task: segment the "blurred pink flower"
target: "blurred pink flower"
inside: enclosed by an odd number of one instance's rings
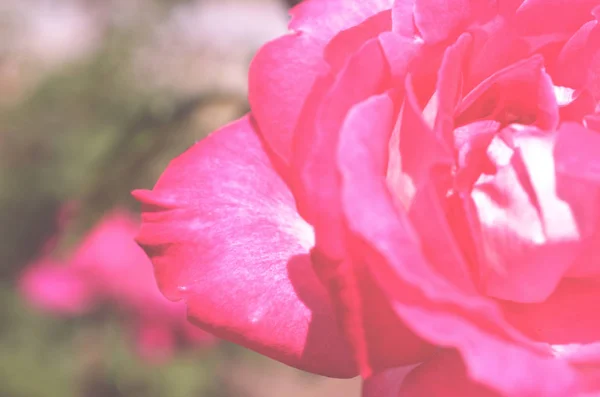
[[[20,281],[21,292],[33,306],[45,311],[73,315],[84,313],[90,309],[95,298],[84,277],[70,267],[60,266],[60,262],[46,258],[42,258],[27,269]]]
[[[215,341],[213,336],[186,322],[185,304],[170,302],[160,294],[155,281],[151,264],[143,252],[133,240],[138,228],[138,222],[127,212],[116,210],[106,215],[88,234],[65,260],[54,259],[51,252],[47,252],[38,260],[26,269],[20,280],[20,290],[28,302],[38,309],[64,316],[79,315],[90,311],[100,303],[114,304],[120,312],[125,313],[140,355],[147,359],[158,360],[170,357],[178,344],[209,345]]]

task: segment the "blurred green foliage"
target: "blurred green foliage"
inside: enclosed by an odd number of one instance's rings
[[[133,188],[150,188],[169,160],[203,137],[215,126],[243,114],[248,108],[243,100],[213,92],[201,93],[193,97],[184,97],[139,86],[131,74],[130,47],[135,44],[129,35],[118,31],[111,34],[94,56],[44,77],[34,90],[14,106],[0,109],[0,305],[0,397],[36,397],[71,396],[94,397],[121,396],[144,397],[225,396],[215,371],[223,357],[223,350],[191,352],[177,356],[173,361],[163,365],[145,363],[134,354],[117,317],[108,309],[76,319],[63,319],[33,311],[18,296],[15,283],[23,267],[37,256],[42,245],[54,233],[56,212],[64,203],[74,200],[80,204],[80,213],[61,245],[63,249],[72,246],[103,212],[115,206],[123,206],[136,210],[137,206],[129,196]]]
[[[219,350],[193,351],[179,354],[166,364],[152,364],[144,362],[133,352],[119,321],[108,311],[73,319],[62,319],[32,311],[13,294],[3,289],[0,297],[4,303],[0,318],[4,326],[0,328],[0,357],[3,362],[0,366],[0,395],[17,397],[60,396],[106,397],[110,396],[153,397],[167,396],[172,397],[202,396],[213,397],[225,396],[215,373],[222,355]]]

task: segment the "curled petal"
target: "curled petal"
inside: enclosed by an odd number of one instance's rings
[[[566,86],[575,89],[579,89],[585,87],[592,72],[591,68],[593,59],[596,54],[600,53],[600,26],[595,19],[583,25],[570,39],[565,45],[558,56],[555,69],[552,73],[554,84],[562,86]]]
[[[269,146],[287,165],[290,161],[294,131],[297,129],[298,119],[313,85],[319,76],[327,73],[329,69],[340,70],[350,54],[354,53],[364,42],[380,33],[390,29],[391,20],[390,11],[392,0],[367,0],[351,6],[345,0],[311,0],[302,2],[291,11],[292,19],[289,26],[294,32],[271,42],[262,47],[252,62],[249,73],[249,101],[262,135]]]
[[[403,383],[406,377],[417,365],[413,365],[411,366],[392,368],[375,374],[364,381],[362,389],[362,397],[398,397]]]
[[[320,214],[312,220],[316,233],[316,246],[332,259],[342,259],[346,253],[343,240],[343,226],[340,218],[339,201],[339,177],[335,165],[335,151],[337,147],[339,131],[346,115],[352,106],[372,95],[382,92],[389,79],[387,65],[378,41],[374,39],[367,42],[349,61],[333,81],[324,82],[322,89],[323,97],[314,99],[315,105],[311,108],[317,113],[311,117],[307,114],[307,119],[314,117],[314,123],[302,131],[304,144],[299,144],[295,153],[295,171],[299,176],[303,192],[302,197],[310,198],[310,203],[305,204],[309,212]]]
[[[300,112],[313,84],[318,76],[327,71],[327,66],[323,58],[323,46],[313,38],[299,33],[295,33],[282,37],[264,45],[258,52],[250,65],[249,76],[249,102],[263,138],[269,146],[286,164],[290,162],[293,133],[297,125]]]
[[[344,0],[305,0],[291,10],[290,13],[292,18],[288,28],[305,33],[323,42],[327,42],[340,32],[358,25],[362,22],[376,14],[391,9],[394,2],[393,0],[367,0],[351,3]]]
[[[134,192],[143,205],[143,220],[138,240],[152,260],[159,285],[166,296],[173,300],[183,299],[187,304],[190,319],[208,331],[293,366],[316,373],[337,377],[355,376],[355,366],[343,338],[338,332],[327,294],[315,276],[308,253],[314,242],[313,230],[297,214],[293,197],[286,184],[275,171],[248,116],[216,132],[173,161],[152,190]]]
[[[528,124],[534,124],[544,130],[554,130],[559,124],[559,110],[554,88],[550,77],[544,70],[544,59],[537,54],[529,58],[515,63],[493,74],[468,93],[462,100],[455,113],[457,126],[478,119],[489,119],[498,121],[505,125],[513,123]]]

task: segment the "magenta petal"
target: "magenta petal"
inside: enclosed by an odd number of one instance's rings
[[[314,106],[316,112],[314,124],[301,131],[307,144],[298,146],[294,154],[297,158],[295,170],[299,174],[303,190],[307,193],[301,197],[309,197],[311,201],[305,205],[320,215],[312,220],[315,230],[317,247],[327,256],[334,259],[341,259],[345,257],[343,224],[339,207],[339,177],[335,163],[335,152],[337,145],[339,131],[350,107],[374,94],[382,92],[388,81],[387,65],[377,38],[367,42],[348,62],[342,71],[337,75],[318,106]]]
[[[469,72],[463,89],[467,92],[487,78],[491,75],[508,66],[520,60],[525,58],[531,53],[531,49],[525,38],[521,37],[513,26],[507,23],[503,20],[497,20],[497,22],[488,26],[472,28],[471,33],[474,39],[474,44],[469,66]]]
[[[354,349],[357,361],[363,375],[369,374],[371,370],[410,363],[422,357],[427,346],[422,343],[399,322],[379,291],[374,287],[370,276],[359,259],[355,259],[349,252],[355,244],[348,240],[347,229],[340,209],[340,182],[336,159],[339,137],[347,130],[362,128],[391,132],[395,109],[394,103],[388,95],[377,96],[389,82],[387,64],[377,38],[365,43],[350,59],[334,80],[324,81],[314,92],[322,91],[322,97],[311,98],[306,109],[315,113],[304,116],[305,127],[302,131],[303,143],[296,146],[294,169],[299,174],[303,191],[296,196],[311,198],[302,204],[315,228],[316,240],[315,265],[320,278],[329,288],[345,332]],[[367,127],[363,123],[369,120],[378,120]],[[368,103],[372,99],[379,98],[376,104]]]
[[[498,14],[505,16],[511,17],[524,1],[525,0],[498,0],[496,1],[498,8]]]
[[[566,103],[559,103],[560,118],[562,122],[569,121],[574,121],[580,123],[585,122],[586,116],[593,112],[596,105],[596,101],[593,96],[593,95],[587,88],[582,90],[575,91],[571,91],[571,89],[564,87],[555,87],[555,91],[557,94],[557,100],[566,100]],[[561,94],[564,95],[561,99]]]
[[[598,158],[600,151],[600,134],[596,131],[587,129],[577,123],[562,123],[559,129],[554,151],[558,183],[557,190],[560,197],[571,206],[574,215],[577,220],[581,249],[567,275],[573,277],[581,277],[600,276],[600,162]]]
[[[417,33],[415,28],[413,16],[413,12],[415,5],[415,0],[395,0],[392,10],[392,31],[404,37],[412,40]]]
[[[576,371],[566,362],[554,359],[549,353],[541,354],[521,345],[514,344],[489,332],[484,321],[463,317],[457,312],[442,307],[439,311],[431,307],[418,307],[398,302],[396,308],[399,314],[421,335],[428,340],[435,340],[438,345],[456,348],[461,356],[471,380],[496,391],[501,395],[513,396],[562,397],[575,395],[580,386],[577,381]]]
[[[253,115],[259,126],[262,136],[271,149],[286,163],[290,161],[293,136],[300,112],[314,82],[319,74],[325,73],[328,69],[323,57],[323,44],[308,36],[297,33],[279,38],[263,46],[252,61],[249,72],[249,100]]]
[[[554,173],[553,142],[552,137],[534,128],[524,129],[517,130],[504,129],[505,137],[513,136],[515,148],[511,148],[501,137],[494,138],[488,150],[488,154],[494,161],[498,170],[492,175],[482,175],[470,194],[475,205],[479,227],[473,231],[480,237],[479,243],[481,248],[480,269],[482,276],[482,286],[487,294],[503,299],[524,302],[541,302],[549,296],[570,267],[581,247],[578,224],[572,209],[557,193],[557,180]]]
[[[406,377],[416,366],[410,366],[393,368],[377,373],[370,377],[364,380],[362,390],[362,397],[398,397],[403,383]]]
[[[584,124],[587,128],[600,132],[600,114],[595,114],[597,115],[589,115],[584,118]]]
[[[424,121],[419,112],[409,79],[407,79],[406,96],[397,126],[399,145],[390,147],[390,162],[397,162],[395,167],[401,171],[400,175],[395,175],[398,171],[391,170],[387,177],[388,187],[395,197],[406,209],[415,230],[421,238],[422,248],[432,266],[449,281],[469,292],[475,291],[469,270],[458,248],[439,202],[435,185],[432,180],[432,168],[437,167],[448,167],[452,162],[451,156]]]
[[[542,303],[530,304],[505,304],[504,309],[508,319],[512,324],[532,338],[555,345],[574,344],[584,344],[596,342],[600,339],[600,317],[596,315],[597,309],[600,304],[600,286],[597,281],[565,279],[548,299]]]
[[[323,42],[327,42],[340,32],[357,25],[374,15],[392,8],[394,0],[366,0],[351,3],[345,0],[305,0],[291,10],[290,13],[292,18],[288,28],[305,33]]]
[[[382,175],[387,165],[385,160],[388,148],[389,136],[378,131],[355,128],[342,136],[339,158],[342,177],[342,204],[348,225],[352,232],[365,243],[361,248],[361,256],[366,259],[368,268],[404,323],[425,339],[438,345],[457,348],[460,352],[473,379],[478,382],[507,395],[549,396],[564,397],[573,391],[574,375],[567,364],[545,357],[546,351],[533,345],[506,322],[495,304],[489,300],[466,294],[446,281],[429,266],[420,250],[418,236],[411,227],[405,213],[395,207]]]
[[[335,284],[347,287],[338,292],[342,322],[357,353],[357,359],[365,376],[371,371],[398,365],[409,364],[428,355],[430,347],[414,336],[394,314],[385,298],[373,283],[372,277],[364,265],[360,242],[350,242],[352,257],[345,262],[350,262],[351,269],[340,271],[332,277]],[[379,134],[389,134],[394,120],[394,106],[388,95],[382,94],[368,99],[352,108],[343,124],[340,134],[341,140],[347,134],[353,134],[353,131],[369,131]],[[357,148],[348,147],[341,143],[337,155],[338,159],[346,156]]]
[[[292,18],[289,27],[296,32],[275,40],[262,47],[255,57],[251,65],[249,75],[249,100],[253,115],[267,144],[286,164],[290,162],[293,133],[296,129],[299,116],[309,93],[318,76],[327,73],[329,68],[338,69],[342,67],[348,56],[358,49],[366,40],[391,28],[390,8],[393,0],[367,0],[351,6],[344,0],[311,0],[303,2],[290,11]]]
[[[550,76],[544,71],[544,59],[537,54],[529,58],[515,63],[495,73],[482,82],[465,96],[456,110],[457,121],[458,125],[479,119],[490,119],[499,121],[505,125],[513,123],[526,124],[534,124],[540,128],[546,130],[554,130],[559,124],[559,108]]]
[[[493,173],[495,170],[495,166],[487,156],[486,151],[492,140],[500,128],[500,122],[489,120],[484,120],[475,122],[456,128],[453,133],[457,169],[455,181],[456,187],[459,191],[464,192],[469,191],[482,173]]]
[[[526,0],[517,11],[514,22],[522,35],[531,35],[556,34],[563,33],[569,35],[573,33],[585,23],[593,19],[592,14],[592,9],[598,4],[597,0],[572,0],[568,1],[560,0]]]
[[[372,16],[361,23],[337,34],[325,47],[325,58],[333,71],[340,71],[349,58],[367,41],[374,38],[383,33],[391,31],[391,12],[386,10]]]
[[[143,221],[138,240],[152,259],[159,284],[165,295],[174,300],[183,299],[187,304],[190,318],[206,330],[288,364],[311,372],[337,377],[354,376],[356,369],[343,337],[337,332],[336,322],[327,295],[314,274],[308,254],[314,239],[311,227],[301,219],[296,210],[294,200],[286,184],[274,170],[248,116],[216,132],[190,149],[171,163],[152,191],[139,191],[134,194],[143,204]]]
[[[482,385],[475,382],[470,379],[463,362],[459,355],[454,352],[449,351],[440,353],[437,357],[419,366],[406,376],[403,383],[400,388],[399,392],[393,397],[419,397],[423,396],[434,397],[447,397],[451,396],[470,397],[499,397],[502,395],[494,392]]]
[[[600,27],[597,21],[590,21],[582,26],[565,45],[558,56],[556,68],[552,73],[554,84],[561,86],[565,86],[576,89],[583,88],[587,83],[590,72],[591,63],[595,55],[600,52]]]
[[[409,69],[415,58],[421,49],[423,45],[411,38],[408,38],[392,32],[386,32],[379,35],[379,41],[390,68],[391,77],[395,86],[401,86],[404,82]]]
[[[434,44],[448,39],[452,34],[456,34],[459,29],[464,26],[471,15],[471,4],[476,2],[469,0],[415,0],[414,11],[414,20],[424,41],[429,44]]]
[[[592,182],[600,183],[600,134],[594,131],[585,128],[579,124],[570,122],[562,124],[559,130],[556,146],[554,154],[556,162],[556,172],[567,175]]]
[[[436,93],[424,111],[426,119],[433,120],[433,116],[428,114],[431,103],[436,108],[434,129],[438,137],[442,140],[450,147],[452,147],[452,134],[454,127],[453,120],[454,116],[454,112],[463,94],[461,91],[463,83],[463,67],[472,39],[469,34],[463,34],[458,38],[457,42],[448,48],[445,53],[438,75],[438,80],[436,86]]]

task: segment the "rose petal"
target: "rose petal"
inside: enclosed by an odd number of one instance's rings
[[[584,118],[584,124],[587,128],[600,132],[600,114],[596,114],[598,115],[589,115]]]
[[[325,43],[329,41],[336,35],[342,31],[358,25],[370,17],[383,11],[390,10],[394,2],[393,0],[367,0],[351,3],[345,0],[305,0],[289,11],[292,18],[289,24],[290,29],[303,32]]]
[[[428,44],[434,44],[448,39],[457,34],[473,20],[481,20],[488,16],[492,8],[485,2],[474,0],[415,0],[414,11],[414,17],[415,23],[424,41]]]
[[[580,386],[574,370],[566,362],[557,360],[547,355],[537,354],[528,349],[518,346],[487,332],[481,323],[465,318],[446,308],[436,311],[432,307],[422,308],[398,302],[396,306],[399,314],[425,338],[429,340],[436,340],[437,344],[446,347],[455,347],[459,352],[466,367],[471,380],[503,395],[510,396],[532,396],[543,397],[550,396],[563,397],[576,395]]]
[[[487,294],[498,298],[523,302],[540,302],[549,296],[571,265],[580,248],[580,234],[574,213],[570,205],[556,194],[557,181],[554,175],[553,140],[541,131],[530,128],[520,130],[517,137],[512,133],[515,147],[510,148],[501,137],[494,138],[487,152],[497,165],[497,171],[492,175],[483,175],[473,189],[471,196],[477,212],[478,226],[473,231],[480,236],[481,256],[479,260],[482,279],[482,286]]]
[[[433,98],[435,111],[435,119],[434,130],[439,139],[443,140],[450,147],[452,147],[452,134],[454,127],[454,112],[462,96],[463,74],[463,69],[471,43],[472,39],[469,34],[462,34],[457,40],[457,42],[448,48],[444,55],[437,80],[435,98]],[[424,116],[427,121],[429,104],[424,111]]]
[[[327,67],[322,54],[323,49],[322,44],[309,36],[296,33],[275,40],[263,46],[256,55],[250,66],[249,73],[249,102],[263,138],[270,147],[286,164],[290,161],[293,136],[300,112],[306,99],[317,76],[327,71]]]
[[[559,118],[559,111],[552,81],[544,69],[544,60],[540,55],[535,55],[530,58],[518,62],[496,73],[485,80],[465,96],[456,110],[456,125],[461,125],[479,119],[490,119],[499,121],[505,125],[513,123],[526,124],[535,123],[540,129],[553,130],[558,126]]]
[[[363,375],[367,376],[372,370],[414,362],[427,354],[428,347],[412,335],[395,316],[379,290],[373,286],[372,278],[359,261],[351,261],[343,257],[338,265],[331,259],[336,257],[332,255],[323,257],[321,261],[315,263],[319,265],[318,272],[325,284],[330,286],[333,298],[337,301],[340,319],[349,339],[355,348],[357,360],[361,368]],[[350,129],[391,130],[395,112],[393,103],[386,94],[368,99],[353,107],[348,114],[340,129],[340,135]],[[332,223],[320,226],[328,238],[332,236]],[[319,251],[334,253],[329,246]],[[331,217],[334,210],[327,211]],[[329,226],[329,231],[324,230],[324,226]],[[344,233],[339,238],[345,239]],[[342,223],[339,227],[345,227]]]
[[[390,10],[393,0],[373,0],[361,1],[358,6],[351,6],[344,0],[310,1],[303,2],[291,10],[292,19],[288,27],[296,32],[277,39],[263,46],[252,62],[249,73],[249,101],[262,135],[269,146],[287,165],[290,161],[293,133],[296,129],[299,115],[317,77],[326,73],[331,68],[336,70],[341,68],[350,54],[354,53],[365,41],[391,28],[391,19]]]
[[[596,101],[590,91],[586,89],[578,91],[572,91],[571,95],[565,95],[566,97],[561,98],[557,94],[557,101],[559,101],[559,109],[561,121],[574,121],[579,123],[583,123],[586,116],[593,112],[596,105]],[[564,100],[567,99],[566,103],[560,105],[560,100]],[[563,91],[570,90],[562,86]],[[555,86],[555,93],[557,88],[560,88]]]
[[[395,167],[388,166],[388,172],[387,179],[390,190],[405,208],[410,208],[416,191],[426,183],[432,167],[438,165],[448,165],[452,163],[452,156],[434,133],[426,124],[421,114],[413,88],[410,74],[405,80],[405,91],[406,95],[394,133],[397,137],[398,145],[390,146],[390,162],[395,162]]]
[[[405,378],[416,366],[414,364],[413,366],[399,367],[380,372],[364,380],[362,390],[362,397],[398,397]]]
[[[508,395],[550,396],[566,396],[573,391],[574,376],[568,365],[545,357],[543,350],[524,338],[505,322],[497,307],[490,301],[471,295],[467,295],[442,279],[426,262],[419,249],[417,235],[411,227],[405,215],[395,209],[384,180],[380,175],[385,172],[387,147],[389,136],[378,130],[357,129],[350,130],[341,137],[340,147],[353,148],[339,158],[342,177],[342,203],[347,222],[352,232],[364,243],[361,247],[361,258],[365,258],[369,269],[403,321],[422,336],[440,345],[459,349],[473,378],[479,382]],[[503,367],[506,362],[511,362],[510,368]],[[364,211],[365,204],[370,211]]]
[[[455,184],[457,189],[462,192],[468,192],[482,173],[487,173],[492,174],[496,170],[494,165],[487,156],[486,151],[500,127],[500,122],[489,120],[475,122],[456,128],[453,133],[457,169],[455,179]]]
[[[390,151],[390,161],[394,161],[394,156],[399,156],[398,165],[401,175],[395,179],[387,178],[389,189],[400,202],[408,213],[414,227],[421,239],[422,248],[433,267],[448,280],[467,292],[474,292],[474,287],[470,272],[455,242],[439,202],[438,193],[432,181],[431,170],[435,167],[448,167],[452,162],[452,158],[431,129],[426,125],[418,110],[415,96],[407,78],[406,97],[397,127],[399,131],[399,145]]]
[[[482,385],[475,382],[470,379],[463,362],[459,355],[454,352],[451,351],[438,354],[437,357],[419,366],[406,376],[399,391],[394,397],[418,397],[422,396],[435,397],[459,396],[464,397],[497,397],[501,396]]]
[[[580,28],[583,24],[592,19],[592,10],[597,4],[597,0],[571,0],[567,2],[562,0],[525,0],[517,11],[514,21],[514,25],[517,26],[521,34],[529,36],[547,34],[558,34],[562,33],[570,35]]]
[[[327,295],[312,270],[308,252],[313,243],[313,231],[297,214],[294,200],[285,182],[276,174],[248,116],[207,137],[171,163],[152,191],[139,191],[134,194],[143,204],[143,221],[138,240],[153,261],[158,282],[165,295],[174,300],[183,299],[187,304],[190,318],[208,331],[293,366],[315,373],[338,377],[355,376],[355,366],[343,338],[337,331],[335,320]]]
[[[578,255],[567,274],[572,277],[587,277],[600,276],[600,162],[598,158],[600,151],[600,135],[595,131],[589,130],[577,123],[563,123],[559,129],[554,152],[554,159],[556,164],[557,182],[557,193],[563,200],[569,204],[577,221],[577,227],[579,232],[581,249]]]
[[[504,310],[508,320],[520,330],[536,340],[554,344],[584,344],[596,342],[600,339],[598,336],[600,332],[600,318],[596,314],[596,310],[600,302],[600,291],[598,283],[592,280],[581,280],[565,279],[548,299],[541,303],[529,304],[514,304],[508,303],[504,304]]]
[[[387,10],[371,16],[361,23],[339,33],[329,42],[325,48],[325,58],[333,71],[340,71],[350,56],[356,52],[367,40],[377,37],[380,33],[389,32],[391,28],[391,12]]]
[[[556,161],[556,172],[592,182],[600,183],[600,135],[593,131],[585,128],[579,124],[570,122],[562,124],[559,130],[554,154]]]
[[[347,119],[341,132],[341,139],[344,140],[345,135],[353,135],[357,133],[349,131],[369,131],[379,134],[384,134],[391,129],[391,124],[386,126],[384,122],[392,123],[389,117],[393,115],[389,113],[384,117],[382,113],[384,107],[388,107],[390,112],[393,111],[386,95],[374,97],[353,108]],[[404,359],[398,350],[397,357],[394,353],[400,348],[391,349],[395,345],[382,344],[375,338],[366,340],[367,347],[371,352],[371,364],[372,368],[379,368],[410,363],[412,357],[415,353],[409,354],[412,350],[408,348],[410,342],[415,337],[407,333],[403,326],[396,325],[394,331],[390,328],[384,332],[390,332],[397,335],[403,335],[402,341],[398,340],[396,343],[402,347]],[[357,149],[354,147],[344,145],[344,141],[342,141],[338,150],[338,161],[342,164],[347,156],[351,156],[351,153]],[[374,293],[367,288],[365,288],[361,291],[364,296],[368,296]],[[374,335],[385,339],[383,328]],[[416,353],[423,352],[423,348],[417,349],[422,344],[418,343],[414,348]],[[367,317],[370,313],[370,308],[366,306],[362,309]],[[382,307],[387,307],[388,303],[384,301],[378,304]],[[379,124],[375,125],[370,121],[374,119],[380,120]],[[387,349],[379,349],[380,345],[384,347],[387,345]],[[395,322],[390,320],[390,324],[397,324],[397,319]],[[377,356],[388,357],[388,359],[383,359]],[[406,123],[405,128],[411,128]],[[378,177],[383,178],[383,173]],[[407,114],[410,112],[406,111],[403,113]],[[363,144],[369,144],[363,141]],[[444,243],[440,240],[440,244]],[[393,318],[393,314],[389,315]]]
[[[417,33],[413,17],[413,12],[415,5],[415,0],[396,0],[393,5],[392,12],[392,31],[403,37],[413,41]]]
[[[594,57],[593,55],[589,69],[587,85],[588,88],[593,95],[596,101],[597,106],[600,104],[600,51],[596,51]],[[597,21],[600,21],[600,5],[591,12],[595,17]],[[597,107],[595,112],[599,111],[600,107]]]
[[[335,80],[318,106],[314,124],[302,132],[307,145],[298,146],[294,154],[297,158],[296,172],[300,174],[303,188],[306,193],[301,197],[310,197],[311,203],[307,206],[320,215],[312,220],[316,234],[316,245],[325,255],[333,259],[341,259],[345,257],[345,250],[343,240],[343,226],[340,220],[340,212],[337,206],[339,194],[339,178],[335,165],[335,153],[339,131],[349,109],[355,104],[383,90],[388,80],[387,65],[378,42],[375,38],[367,42],[351,59]]]
[[[391,76],[394,83],[393,86],[401,86],[404,82],[407,73],[415,58],[421,49],[422,45],[416,41],[392,32],[386,32],[379,35],[379,41],[390,68]]]
[[[597,21],[590,21],[582,26],[569,40],[562,49],[557,59],[556,64],[551,73],[553,78],[554,84],[568,87],[576,89],[583,88],[587,83],[589,77],[591,64],[596,53],[600,52],[600,27]]]
[[[520,7],[524,0],[497,0],[496,2],[498,6],[498,14],[505,16],[512,17],[518,8]]]
[[[506,67],[518,61],[527,57],[531,52],[530,47],[525,39],[519,35],[515,28],[503,19],[496,19],[491,23],[484,26],[473,28],[471,32],[474,44],[468,67],[469,72],[465,77],[465,83],[464,88],[466,94],[484,80],[493,74]]]
[[[582,386],[583,392],[580,397],[598,397],[600,390],[600,341],[588,344],[579,344],[553,345],[552,348],[557,358],[566,360],[578,370],[578,374],[579,382]]]

